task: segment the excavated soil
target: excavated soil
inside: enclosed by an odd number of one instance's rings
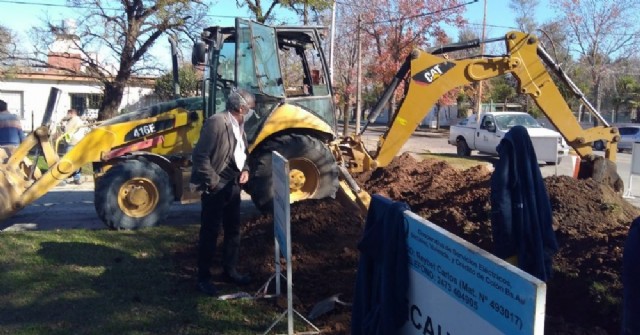
[[[577,180],[564,175],[544,178],[553,208],[554,228],[561,249],[554,258],[554,276],[547,284],[547,296],[545,334],[617,334],[620,322],[622,247],[631,222],[640,212],[609,187],[590,180]],[[407,153],[395,159],[388,167],[357,176],[357,180],[370,192],[384,195],[392,199],[406,202],[414,212],[485,250],[492,251],[490,216],[490,171],[482,165],[465,170],[457,170],[445,162],[434,160],[418,161]],[[330,200],[310,201],[293,204],[291,210],[293,277],[295,298],[294,308],[306,316],[317,301],[339,293],[342,301],[352,302],[359,253],[357,247],[363,228],[363,220],[353,209],[344,207],[336,201]],[[267,280],[274,270],[273,220],[271,216],[263,215],[243,221],[242,268],[257,279],[254,289]],[[335,309],[313,321],[326,334],[350,334],[350,312],[349,306],[337,305]]]

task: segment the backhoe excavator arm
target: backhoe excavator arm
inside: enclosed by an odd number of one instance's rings
[[[614,162],[618,138],[617,130],[608,126],[606,122],[588,102],[575,86],[557,66],[540,46],[536,37],[519,32],[510,32],[502,39],[506,42],[507,55],[503,56],[452,60],[422,51],[415,50],[410,57],[410,76],[407,94],[390,127],[379,141],[377,154],[372,155],[378,166],[386,166],[400,150],[422,120],[441,96],[458,87],[511,73],[519,83],[518,92],[529,95],[582,159],[592,156],[592,144],[595,140],[604,139],[608,145],[605,151],[605,158]],[[559,77],[563,79],[604,126],[583,129],[575,117],[544,64],[558,72]]]
[[[622,182],[615,169],[615,158],[619,136],[616,128],[611,128],[595,109],[586,100],[584,96],[539,44],[538,39],[532,35],[519,32],[509,32],[504,37],[484,41],[483,43],[502,41],[506,44],[506,54],[502,56],[478,56],[465,59],[450,59],[436,54],[475,47],[481,42],[477,41],[455,44],[434,49],[429,52],[414,50],[387,88],[374,108],[361,134],[340,139],[338,145],[340,149],[337,156],[350,173],[357,173],[388,165],[399,152],[418,126],[441,96],[458,87],[511,73],[518,80],[518,92],[528,94],[583,160],[583,165],[590,165],[589,172],[580,177],[593,177],[609,184],[617,191],[621,190]],[[399,84],[408,75],[408,85],[405,97],[386,132],[379,138],[377,150],[371,155],[364,149],[360,136],[366,129],[368,124],[374,121]],[[548,68],[556,73],[600,122],[603,126],[584,129],[578,122],[547,69]],[[592,143],[602,138],[607,145],[604,159],[597,160],[592,151]],[[367,203],[365,198],[361,203]]]

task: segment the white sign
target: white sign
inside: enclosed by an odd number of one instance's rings
[[[273,150],[272,159],[272,175],[274,195],[273,197],[274,213],[274,232],[282,255],[286,260],[290,264],[290,207],[289,174],[289,164],[287,160],[277,152]]]
[[[632,184],[633,178],[632,180],[633,175],[637,175],[640,174],[640,143],[634,142],[632,145],[632,150],[631,165],[626,190],[623,196],[626,198],[636,198],[632,194],[631,189],[632,191]]]
[[[274,211],[275,261],[276,275],[276,294],[280,296],[280,285],[281,269],[279,253],[286,259],[287,275],[287,310],[282,314],[286,313],[287,317],[288,335],[294,334],[293,319],[293,315],[294,311],[292,303],[292,275],[291,252],[290,213],[290,203],[289,198],[290,194],[289,181],[289,162],[281,155],[277,151],[272,151],[272,185],[274,192],[273,201]]]
[[[409,317],[400,334],[481,334],[485,335],[498,334],[507,334],[511,335],[528,334],[543,335],[546,295],[546,284],[532,276],[409,211],[405,211],[410,272],[409,281]]]
[[[637,143],[633,143],[632,148],[632,160],[630,173],[633,174],[640,174],[640,143],[635,142]]]

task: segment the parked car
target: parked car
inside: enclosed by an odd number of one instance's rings
[[[640,125],[636,126],[627,126],[618,128],[620,135],[620,141],[618,144],[618,152],[627,151],[631,151],[633,147],[633,143],[640,142]]]

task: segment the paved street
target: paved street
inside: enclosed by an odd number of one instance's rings
[[[93,200],[93,181],[88,181],[81,185],[64,185],[56,187],[50,192],[10,218],[0,223],[0,230],[4,231],[27,230],[47,230],[80,228],[93,229],[105,229],[104,224],[100,221],[95,212]],[[447,143],[448,131],[437,133],[427,130],[418,130],[403,147],[402,152],[410,152],[418,154],[428,152],[434,153],[455,154],[455,147]],[[178,203],[173,203],[168,220],[163,224],[168,225],[199,223],[200,203],[182,205]],[[566,158],[558,166],[541,166],[542,176],[559,175],[572,175],[571,159]],[[627,153],[619,153],[617,160],[619,173],[625,183],[625,189],[628,189],[631,154]],[[363,139],[367,148],[371,150],[375,148],[377,139],[385,128],[379,126],[368,129]],[[628,198],[628,202],[640,207],[640,182],[634,177],[635,184],[630,194],[638,198]],[[243,202],[242,209],[244,215],[255,214],[256,210],[247,194],[243,193]],[[486,158],[490,162],[497,158]]]

